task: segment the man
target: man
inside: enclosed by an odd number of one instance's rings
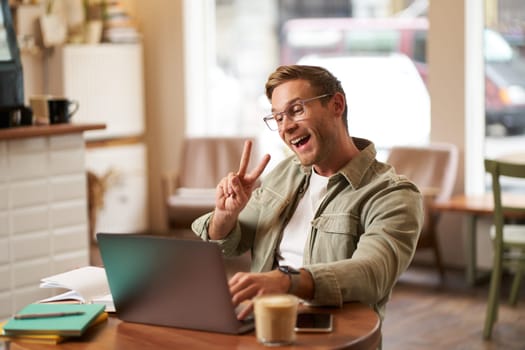
[[[269,78],[266,84],[266,94],[272,105],[272,114],[264,119],[268,127],[279,132],[281,139],[295,154],[277,165],[264,179],[260,187],[253,189],[270,158],[267,154],[253,171],[246,173],[252,144],[246,144],[238,173],[229,173],[217,186],[215,211],[196,219],[191,228],[203,239],[217,241],[227,256],[235,256],[251,250],[252,258],[251,273],[237,272],[229,281],[233,302],[236,305],[257,295],[269,293],[291,293],[315,305],[340,306],[345,302],[358,301],[371,305],[383,318],[385,305],[397,279],[409,264],[413,256],[423,221],[422,197],[417,187],[404,177],[396,175],[392,167],[377,161],[375,147],[370,141],[350,137],[348,132],[346,98],[340,82],[328,71],[320,67],[292,65],[279,67]],[[243,318],[252,310],[248,306],[238,317]]]

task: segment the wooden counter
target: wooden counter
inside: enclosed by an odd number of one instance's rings
[[[105,129],[106,128],[105,124],[85,124],[65,123],[63,124],[41,125],[24,126],[0,129],[0,140],[7,140],[45,136],[66,134],[77,133],[81,133],[85,131]]]

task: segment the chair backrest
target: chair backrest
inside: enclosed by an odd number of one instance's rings
[[[253,144],[249,169],[250,171],[252,163],[258,162],[256,142],[254,138],[246,137],[192,137],[185,139],[183,146],[180,166],[178,170],[179,175],[177,187],[196,188],[215,188],[221,179],[230,172],[234,172],[238,170],[243,150],[245,140],[252,140]]]
[[[510,178],[516,178],[525,179],[525,163],[512,163],[508,161],[485,159],[485,171],[490,174],[492,178],[492,189],[494,200],[494,223],[498,229],[503,226],[503,212],[506,211],[525,212],[525,207],[516,205],[511,201],[502,201],[502,191],[500,177],[502,176]]]
[[[452,194],[457,175],[458,163],[458,151],[456,145],[445,143],[437,143],[421,146],[396,146],[392,147],[386,163],[393,165],[398,174],[404,175],[412,181],[423,191],[427,189],[435,190],[435,200],[440,201],[447,200]]]

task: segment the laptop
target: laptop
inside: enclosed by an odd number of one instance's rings
[[[169,237],[129,234],[118,234],[98,233],[97,238],[100,251],[117,314],[120,319],[124,321],[223,333],[238,334],[250,331],[254,328],[253,318],[241,321],[236,318],[236,311],[231,300],[223,258],[219,246],[215,243],[198,240],[186,240]]]

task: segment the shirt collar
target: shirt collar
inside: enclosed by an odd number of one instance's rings
[[[376,160],[376,153],[375,145],[370,140],[353,137],[353,140],[356,146],[360,151],[358,155],[351,159],[338,173],[342,175],[350,184],[354,188],[358,188],[369,169]]]
[[[360,151],[358,155],[352,159],[335,174],[330,179],[330,181],[334,180],[339,176],[343,176],[353,188],[358,188],[365,174],[373,163],[375,162],[377,152],[376,151],[374,143],[366,139],[354,137],[352,137],[354,143]],[[312,166],[306,166],[308,167],[301,166],[304,173],[309,176],[312,171]],[[300,166],[300,160],[296,157],[294,157],[293,161]]]

